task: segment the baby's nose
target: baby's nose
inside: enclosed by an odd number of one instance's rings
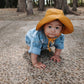
[[[51,28],[53,29],[50,31],[55,32],[55,28]]]

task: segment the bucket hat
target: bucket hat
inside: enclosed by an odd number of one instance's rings
[[[64,26],[63,27],[62,33],[64,34],[68,34],[73,32],[74,28],[73,30],[73,25],[69,18],[67,18],[64,14],[62,10],[54,8],[51,8],[47,10],[45,15],[44,18],[39,21],[36,27],[36,30],[40,30],[41,29],[44,24],[45,26],[45,24],[55,20],[59,20]]]

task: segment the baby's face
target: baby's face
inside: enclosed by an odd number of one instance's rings
[[[53,38],[60,35],[62,28],[62,23],[61,22],[57,20],[58,21],[53,21],[44,25],[44,32],[47,37]]]

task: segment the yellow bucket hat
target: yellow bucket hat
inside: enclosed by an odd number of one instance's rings
[[[73,26],[69,18],[68,18],[64,15],[63,11],[55,8],[51,8],[47,10],[45,15],[43,19],[39,21],[39,22],[36,27],[36,30],[40,30],[44,24],[48,23],[54,20],[58,20],[57,19],[64,25],[62,32],[63,34],[67,34],[72,33],[74,29],[73,30]]]

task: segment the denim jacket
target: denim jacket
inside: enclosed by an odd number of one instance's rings
[[[33,53],[37,55],[40,55],[41,50],[49,48],[47,47],[48,43],[48,39],[45,35],[43,31],[43,30],[36,31],[36,28],[33,29],[29,30],[27,33],[25,38],[26,42],[26,43],[30,48],[28,52],[31,53]],[[52,43],[50,43],[50,47],[53,46],[55,46],[56,49],[64,49],[64,34],[62,34],[54,41],[53,45]]]

